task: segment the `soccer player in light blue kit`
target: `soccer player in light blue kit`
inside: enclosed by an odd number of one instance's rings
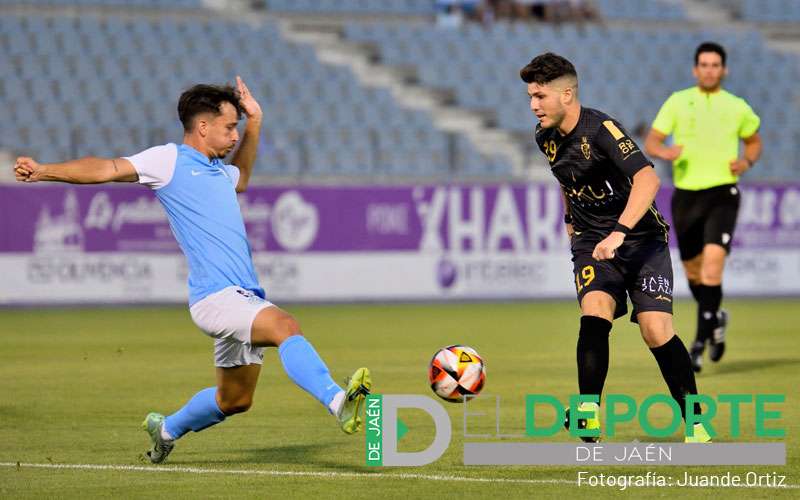
[[[55,164],[40,164],[29,158],[17,158],[14,175],[20,182],[57,181],[79,184],[117,182],[137,182],[151,188],[166,211],[172,231],[189,263],[189,305],[192,319],[203,332],[215,339],[215,358],[217,385],[199,391],[178,411],[166,417],[157,413],[149,413],[142,425],[151,438],[152,446],[147,455],[152,463],[162,463],[172,450],[176,440],[191,430],[198,432],[250,408],[262,362],[265,347],[276,346],[286,373],[293,381],[323,404],[338,420],[343,431],[351,435],[362,427],[361,406],[371,387],[370,372],[365,368],[357,369],[343,389],[333,381],[327,367],[301,332],[300,326],[292,316],[266,300],[264,290],[259,286],[236,193],[245,191],[254,165],[263,111],[242,80],[237,76],[237,88],[230,86],[197,85],[181,94],[178,106],[179,117],[184,127],[183,145],[168,144],[151,148],[130,157],[110,159],[91,157]],[[240,142],[237,126],[243,112],[246,117],[246,128]],[[238,144],[230,166],[222,161]]]

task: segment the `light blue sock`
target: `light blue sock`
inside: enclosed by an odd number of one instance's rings
[[[324,405],[328,406],[338,392],[342,391],[341,387],[332,380],[328,369],[311,344],[301,335],[294,335],[285,340],[279,347],[279,354],[287,375],[299,386],[313,396]]]
[[[210,387],[200,391],[196,394],[179,410],[175,413],[167,417],[164,422],[164,428],[168,434],[176,440],[191,430],[197,432],[223,421],[226,417],[219,407],[216,401],[217,387]]]

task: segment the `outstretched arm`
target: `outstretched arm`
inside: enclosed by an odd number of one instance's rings
[[[131,162],[123,158],[105,159],[107,158],[87,157],[62,163],[40,164],[31,158],[27,157],[18,157],[14,167],[16,180],[22,182],[54,181],[78,184],[88,184],[112,182],[134,182],[138,181],[138,175]]]
[[[233,165],[237,166],[240,170],[240,174],[236,189],[237,192],[244,192],[247,187],[257,155],[257,150],[263,113],[259,104],[253,97],[249,90],[241,78],[237,75],[237,87],[241,98],[240,101],[247,119],[245,131],[241,140],[238,148],[232,160]]]

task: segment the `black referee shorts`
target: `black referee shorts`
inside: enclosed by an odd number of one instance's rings
[[[598,261],[592,257],[593,246],[581,245],[581,249],[573,248],[574,280],[579,304],[587,293],[594,291],[604,291],[613,297],[616,302],[615,319],[625,315],[627,311],[627,299],[629,295],[633,306],[631,321],[637,323],[637,313],[649,311],[660,311],[672,314],[672,283],[673,279],[671,259],[667,243],[656,239],[626,241],[617,250],[614,259]]]
[[[697,191],[675,189],[672,199],[672,212],[673,224],[677,237],[681,259],[685,261],[693,258],[702,253],[703,247],[710,243],[722,245],[729,254],[734,232],[740,201],[740,190],[734,183]]]

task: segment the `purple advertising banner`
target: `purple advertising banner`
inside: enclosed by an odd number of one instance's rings
[[[296,186],[253,187],[238,197],[251,244],[255,269],[271,300],[285,301],[436,300],[574,298],[575,282],[564,223],[561,190],[555,183],[527,184],[324,187]],[[187,269],[160,203],[147,188],[131,185],[87,186],[38,184],[0,186],[0,205],[3,215],[0,238],[0,304],[35,304],[185,302]],[[743,186],[734,251],[726,265],[726,294],[733,296],[795,296],[800,294],[800,184]],[[678,297],[689,293],[677,253],[673,248],[673,282]],[[660,191],[657,205],[669,220],[671,188]]]
[[[238,197],[254,252],[294,253],[303,252],[395,252],[399,251],[545,253],[567,248],[563,232],[561,197],[555,184],[542,183],[486,186],[421,186],[301,187],[293,186],[253,187]],[[4,214],[0,239],[0,253],[21,253],[71,249],[86,252],[137,252],[176,253],[178,249],[161,206],[153,194],[141,186],[9,185],[0,187],[0,208]],[[742,200],[734,247],[754,249],[800,249],[800,183],[779,186],[753,185],[742,186]],[[671,188],[662,188],[656,202],[669,221]]]

